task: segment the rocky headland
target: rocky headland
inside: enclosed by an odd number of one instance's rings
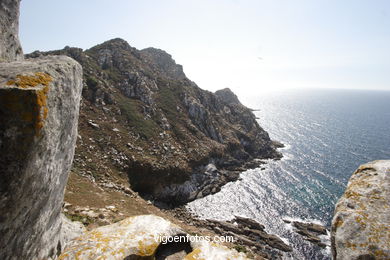
[[[259,159],[280,158],[281,154],[276,151],[277,143],[270,140],[268,133],[259,126],[252,111],[240,103],[235,94],[228,89],[221,90],[213,93],[201,89],[184,74],[182,66],[177,64],[167,52],[153,48],[137,50],[121,39],[113,39],[84,51],[80,49],[67,47],[62,50],[43,53],[37,51],[26,56],[32,58],[48,55],[67,55],[78,61],[83,67],[84,86],[79,125],[80,129],[73,172],[83,175],[87,175],[96,182],[106,182],[106,176],[117,176],[123,180],[128,180],[132,189],[151,201],[162,202],[169,206],[179,205],[218,191],[227,182],[236,180],[245,165],[254,167],[262,163]]]

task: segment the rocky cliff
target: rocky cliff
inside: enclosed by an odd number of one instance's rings
[[[215,94],[201,89],[184,74],[182,66],[176,64],[172,57],[164,51],[153,48],[137,50],[121,39],[113,39],[84,51],[80,49],[67,47],[62,50],[46,53],[34,52],[27,57],[35,57],[50,54],[68,55],[81,63],[84,69],[84,79],[83,100],[79,125],[80,129],[80,136],[76,154],[74,171],[82,175],[87,175],[96,182],[105,182],[110,175],[128,179],[133,189],[153,200],[159,200],[175,204],[186,202],[218,191],[222,185],[229,181],[237,179],[242,164],[255,158],[276,158],[280,157],[268,135],[258,124],[253,113],[239,102],[236,96],[230,91],[224,90]]]
[[[349,181],[345,192],[336,205],[332,226],[331,238],[332,242],[332,252],[334,259],[390,259],[390,216],[389,212],[390,208],[390,161],[374,161],[361,166],[354,172]]]
[[[54,255],[64,246],[61,235],[62,219],[60,214],[64,195],[64,190],[72,163],[77,135],[77,123],[82,85],[82,68],[77,62],[66,56],[50,56],[38,59],[23,60],[17,34],[19,7],[19,1],[1,1],[0,8],[0,20],[1,32],[0,53],[2,60],[0,64],[0,170],[1,177],[0,188],[0,259],[46,259]]]

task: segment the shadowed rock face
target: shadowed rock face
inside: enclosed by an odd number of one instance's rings
[[[0,3],[0,62],[7,62],[19,60],[23,60],[23,52],[19,41],[18,30],[19,20],[18,22],[19,14],[19,10],[20,0],[1,0]]]
[[[334,217],[332,223],[332,251],[334,259],[390,259],[390,176],[390,160],[385,160],[367,163],[359,167],[350,178],[347,188],[345,192],[336,205]]]
[[[80,65],[69,57],[52,57],[40,59],[0,64],[0,171],[1,175],[0,194],[0,232],[2,237],[0,241],[0,259],[29,259],[33,256],[42,259],[55,254],[60,247],[59,241],[62,221],[60,215],[65,187],[72,162],[77,134],[77,123],[82,84],[82,70]]]

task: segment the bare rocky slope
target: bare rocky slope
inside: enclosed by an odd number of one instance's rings
[[[83,98],[79,124],[80,132],[73,171],[82,175],[87,175],[97,183],[112,175],[129,180],[132,188],[152,200],[157,200],[174,205],[180,204],[219,191],[222,185],[237,178],[242,165],[256,158],[281,158],[275,147],[275,143],[270,140],[268,133],[259,126],[253,113],[239,102],[237,97],[227,88],[215,94],[201,89],[184,74],[182,66],[176,64],[170,55],[161,50],[153,48],[137,50],[121,39],[114,39],[84,51],[80,49],[67,47],[61,50],[46,53],[34,52],[27,57],[37,57],[48,54],[67,55],[78,61],[84,68],[84,79]]]

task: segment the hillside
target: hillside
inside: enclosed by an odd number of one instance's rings
[[[256,158],[281,158],[265,130],[259,126],[253,113],[239,102],[237,97],[228,89],[221,90],[215,94],[201,89],[184,74],[182,66],[177,64],[167,52],[153,48],[137,50],[121,39],[113,39],[84,51],[80,49],[67,47],[61,50],[44,53],[34,52],[26,57],[37,57],[43,55],[67,55],[78,61],[83,67],[84,85],[79,124],[79,134],[73,171],[103,185],[110,179],[125,183],[129,181],[132,189],[152,200],[168,202],[172,204],[180,204],[218,191],[222,185],[237,178],[242,165]]]

